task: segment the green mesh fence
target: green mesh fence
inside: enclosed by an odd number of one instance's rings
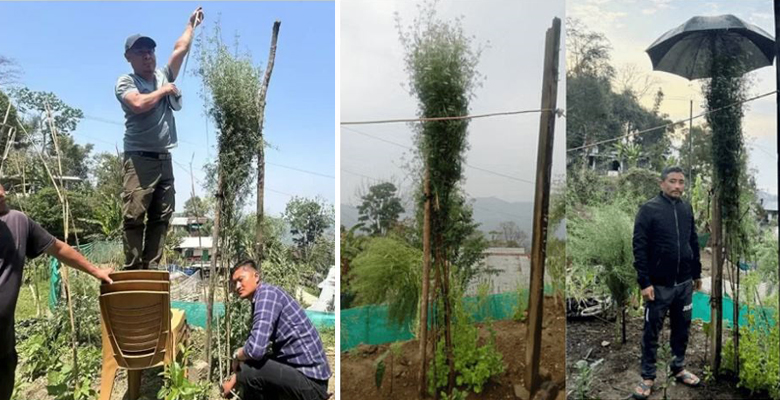
[[[361,344],[376,345],[400,341],[406,341],[413,338],[413,320],[409,319],[400,325],[388,319],[388,307],[384,305],[370,305],[341,310],[340,315],[340,325],[341,351],[347,351]],[[468,311],[475,322],[482,322],[488,319],[495,320],[504,320],[512,318],[518,305],[520,295],[516,292],[501,293],[489,295],[481,299],[477,297],[467,297],[463,298],[464,309]],[[552,293],[552,287],[546,285],[544,291],[547,295]],[[527,297],[527,291],[523,294]]]
[[[748,323],[748,315],[752,315],[759,324],[764,321],[768,322],[770,326],[774,326],[776,322],[775,310],[771,308],[766,307],[762,309],[754,307],[749,310],[745,304],[740,306],[739,317],[739,326],[746,326]],[[693,297],[693,311],[692,318],[701,320],[705,322],[710,322],[711,318],[710,297],[708,294],[700,292],[694,292]],[[723,319],[726,326],[733,326],[734,320],[734,303],[731,298],[724,296],[722,305],[723,309]]]
[[[189,325],[205,328],[206,326],[207,304],[200,302],[171,301],[171,308],[182,310],[185,312],[186,318]],[[305,310],[306,314],[312,322],[315,327],[319,329],[330,327],[335,327],[335,314],[315,311]],[[214,302],[214,314],[221,317],[225,315],[225,305],[221,302]]]

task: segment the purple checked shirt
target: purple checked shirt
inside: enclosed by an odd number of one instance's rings
[[[272,343],[271,352],[271,359],[291,366],[310,378],[320,380],[330,379],[331,373],[319,334],[298,303],[288,294],[278,287],[262,282],[255,292],[253,299],[254,307],[252,329],[243,349],[246,356],[254,360],[261,360],[266,356],[269,343]]]

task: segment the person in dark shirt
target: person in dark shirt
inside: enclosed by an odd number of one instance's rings
[[[301,307],[291,296],[281,289],[260,280],[260,274],[254,261],[246,260],[236,265],[232,275],[236,291],[240,298],[251,300],[253,304],[253,320],[250,335],[245,344],[234,353],[233,369],[235,373],[223,384],[223,396],[228,397],[237,383],[243,390],[242,399],[271,399],[322,400],[327,398],[328,379],[332,376],[319,334]]]
[[[645,399],[651,394],[656,374],[656,359],[659,334],[668,311],[670,316],[671,328],[670,343],[674,358],[671,365],[671,372],[679,382],[691,386],[699,386],[699,378],[685,369],[685,353],[687,346],[692,314],[692,292],[701,288],[701,268],[699,247],[692,207],[681,199],[685,183],[685,177],[680,167],[670,167],[663,170],[660,184],[661,192],[641,207],[636,218],[633,237],[634,266],[637,272],[637,280],[645,301],[644,328],[642,343],[641,372],[643,380],[635,389],[633,396],[638,399]]]
[[[14,328],[15,310],[22,282],[23,268],[27,258],[34,258],[44,253],[53,256],[66,265],[87,273],[102,281],[111,283],[110,274],[113,269],[98,269],[75,250],[50,234],[38,224],[23,213],[15,210],[10,210],[6,202],[6,191],[0,183],[0,400],[10,400],[14,386],[15,372],[18,360],[15,348],[15,332]]]

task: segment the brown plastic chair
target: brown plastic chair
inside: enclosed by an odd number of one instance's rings
[[[100,286],[100,291],[101,295],[111,293],[126,292],[130,291],[134,292],[139,291],[153,291],[170,292],[170,281],[154,280],[129,280],[127,281],[115,281],[111,284],[104,284]]]
[[[109,276],[114,282],[120,281],[137,280],[157,280],[170,281],[169,272],[165,271],[141,270],[130,270],[126,271],[120,271],[111,273]]]
[[[175,357],[178,345],[185,333],[186,322],[184,312],[170,309],[170,282],[158,280],[115,280],[115,283],[101,285],[100,305],[103,352],[100,399],[109,400],[118,368],[128,369],[128,396],[130,400],[136,400],[140,393],[140,383],[142,370],[170,363]],[[127,272],[122,272],[121,278],[128,278]],[[153,271],[128,271],[132,273]],[[155,277],[162,277],[159,273]]]

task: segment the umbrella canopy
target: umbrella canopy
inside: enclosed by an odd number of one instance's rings
[[[652,61],[653,69],[672,73],[686,78],[690,80],[710,77],[712,60],[716,57],[723,56],[736,58],[740,60],[736,73],[740,75],[762,67],[772,65],[775,51],[773,37],[763,30],[732,15],[722,15],[720,16],[701,16],[693,17],[683,24],[665,33],[646,50]]]

